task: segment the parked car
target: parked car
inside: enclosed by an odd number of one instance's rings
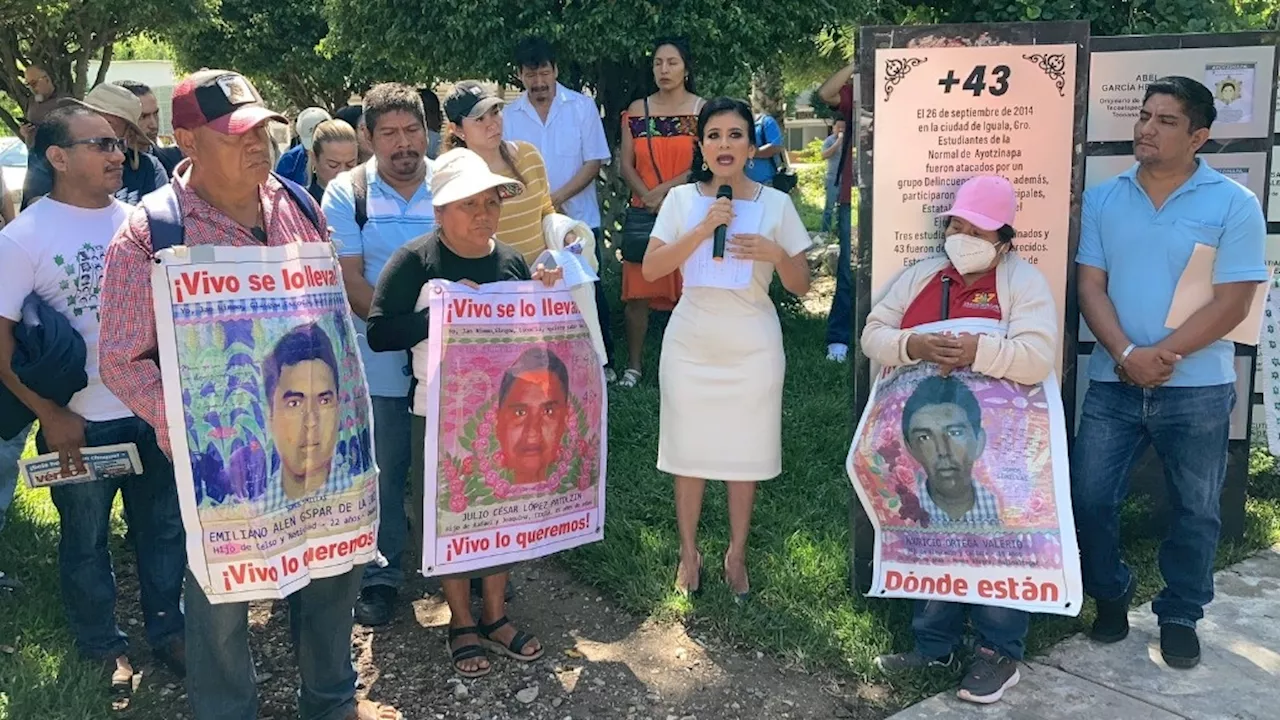
[[[14,137],[0,137],[0,175],[3,179],[3,186],[9,193],[15,208],[20,206],[27,164],[28,152],[26,145],[19,139]]]

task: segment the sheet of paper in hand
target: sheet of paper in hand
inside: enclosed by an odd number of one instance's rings
[[[733,258],[728,248],[728,241],[736,234],[750,234],[759,232],[763,219],[763,209],[760,203],[735,199],[732,204],[734,217],[726,232],[726,251],[722,260],[715,260],[713,253],[713,238],[706,239],[685,262],[682,268],[683,286],[688,287],[712,287],[737,290],[747,288],[751,282],[754,265],[752,261]],[[685,231],[690,230],[707,216],[714,198],[699,196],[694,199],[692,210],[685,224]]]
[[[847,458],[847,472],[875,530],[874,571],[870,596],[965,602],[1072,616],[1079,614],[1083,593],[1070,496],[1065,420],[1055,374],[1041,385],[1026,386],[960,369],[943,376],[932,362],[880,370]],[[1001,334],[995,321],[953,320],[916,327],[921,332]]]
[[[179,247],[161,252],[152,277],[165,406],[187,543],[189,568],[212,604],[284,598],[314,579],[340,575],[375,558],[378,515],[377,471],[371,433],[371,403],[339,266],[329,243],[301,243],[275,247]]]
[[[603,539],[608,412],[603,373],[585,323],[567,288],[547,289],[535,282],[501,282],[470,289],[443,281],[432,281],[423,289],[430,320],[424,371],[418,369],[420,355],[415,348],[415,377],[427,383],[426,432],[424,453],[423,574],[431,576],[463,572],[539,557]]]
[[[143,471],[135,443],[122,443],[81,449],[81,456],[86,466],[64,477],[59,454],[55,452],[43,454],[20,462],[20,471],[27,487],[31,489],[86,482],[138,474]]]

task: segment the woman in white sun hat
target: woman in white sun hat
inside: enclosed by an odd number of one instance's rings
[[[531,272],[521,254],[495,238],[504,201],[524,193],[523,183],[492,172],[485,160],[469,149],[455,149],[441,155],[434,164],[430,182],[437,229],[400,247],[392,256],[379,277],[367,319],[367,340],[374,352],[412,351],[414,376],[410,393],[413,447],[411,470],[410,537],[422,537],[425,414],[427,409],[425,351],[429,325],[427,312],[416,309],[423,285],[436,278],[470,285],[536,279],[551,287],[561,278],[563,270]],[[533,636],[518,630],[507,618],[504,597],[511,564],[440,578],[451,613],[449,647],[455,671],[466,678],[480,677],[492,671],[485,645],[512,659],[529,663],[543,656],[542,644]],[[478,624],[471,610],[470,579],[483,578],[483,607]]]

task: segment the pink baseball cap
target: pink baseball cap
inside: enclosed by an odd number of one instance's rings
[[[971,178],[962,185],[957,192],[953,205],[944,215],[950,217],[959,217],[986,231],[995,231],[1007,225],[1012,227],[1015,219],[1017,204],[1017,196],[1012,184],[1002,176],[985,175]]]
[[[259,94],[249,81],[241,75],[231,71],[206,69],[194,73],[183,80],[175,89],[172,96],[172,124],[174,128],[192,130],[205,126],[224,135],[241,135],[269,120],[288,123],[285,117],[265,107]]]

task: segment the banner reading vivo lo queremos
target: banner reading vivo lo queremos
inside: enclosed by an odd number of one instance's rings
[[[436,280],[425,287],[418,306],[429,308],[430,330],[425,349],[427,392],[424,474],[423,573],[430,576],[469,571],[542,556],[603,539],[606,459],[606,405],[602,368],[586,324],[567,288],[546,289],[533,282],[502,282],[473,288]],[[415,350],[415,367],[420,361],[421,347]]]
[[[1083,595],[1070,495],[1065,426],[1056,374],[1036,387],[995,379],[962,368],[943,377],[934,363],[883,369],[877,376],[847,459],[848,473],[876,532],[872,596],[936,600],[982,604],[1073,616],[1079,614]],[[994,321],[954,320],[914,328],[921,332],[1000,334]]]
[[[167,417],[187,543],[189,568],[212,603],[284,598],[315,579],[339,575],[375,557],[378,497],[371,424],[371,405],[338,264],[328,243],[300,244],[273,247],[198,247],[163,250],[153,273],[153,291]]]

